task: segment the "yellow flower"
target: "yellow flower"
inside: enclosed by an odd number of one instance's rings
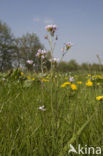
[[[61,85],[62,89],[63,88],[67,86],[64,84]]]
[[[77,81],[78,84],[82,84],[82,81]]]
[[[77,86],[75,84],[71,84],[70,86],[72,89],[73,90],[77,90]]]
[[[88,79],[87,83],[86,81],[86,86],[93,86],[93,82],[92,81]]]
[[[32,78],[29,76],[27,76],[27,79],[30,80]]]
[[[44,79],[42,79],[42,82],[48,82],[50,80]]]
[[[70,85],[71,84],[68,80],[68,82],[63,83],[66,85]]]
[[[103,96],[98,96],[97,95],[96,100],[101,101],[99,100],[103,100]]]
[[[35,78],[32,78],[32,80],[35,80]]]
[[[25,73],[21,72],[21,76],[25,75],[23,74]]]
[[[66,87],[66,86],[71,84],[69,81],[64,83],[60,86],[62,87]]]
[[[88,77],[91,77],[91,75],[88,75]]]

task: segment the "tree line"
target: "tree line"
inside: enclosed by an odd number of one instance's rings
[[[38,67],[37,66],[38,71],[39,69],[40,62],[37,60],[36,55],[38,49],[44,49],[44,45],[40,42],[39,37],[34,33],[27,33],[18,38],[14,36],[11,30],[5,22],[0,21],[0,72],[9,70],[15,68],[19,68],[28,69],[29,67],[27,63],[27,60],[33,60],[35,64],[35,69],[37,65]],[[71,71],[77,71],[81,70],[90,71],[97,71],[102,70],[103,72],[103,65],[101,64],[95,64],[82,63],[81,65],[76,62],[75,60],[72,60],[68,62],[59,62],[57,66],[56,67],[56,71],[66,72]],[[50,64],[47,60],[46,63],[47,69],[51,68],[50,67]],[[48,58],[50,58],[50,54],[48,51]]]
[[[98,72],[103,71],[103,65],[99,63],[98,64],[96,63],[90,64],[92,63],[85,63],[79,64],[75,61],[77,60],[71,60],[68,62],[63,61],[58,64],[60,65],[58,65],[56,70],[61,72],[76,71],[85,71],[94,72]]]
[[[35,33],[27,33],[24,35],[18,38],[15,37],[11,31],[7,24],[1,21],[0,22],[0,71],[6,71],[13,68],[23,68],[27,67],[27,60],[35,60],[36,63],[35,56],[36,55],[38,48],[43,49],[44,47],[44,46],[40,41],[38,37]]]

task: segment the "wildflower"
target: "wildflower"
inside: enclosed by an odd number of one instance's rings
[[[66,84],[65,83],[61,85],[62,88],[66,87]]]
[[[27,63],[31,65],[33,64],[33,60],[27,60]]]
[[[42,79],[42,82],[48,82],[50,80],[46,79]]]
[[[75,84],[71,84],[70,86],[72,90],[77,90],[77,86]]]
[[[69,85],[72,84],[68,81],[63,84]]]
[[[29,76],[27,76],[27,79],[30,80],[32,78]]]
[[[71,82],[75,81],[74,80],[74,77],[70,77],[69,80]]]
[[[78,84],[82,84],[82,81],[77,81]]]
[[[89,73],[88,77],[92,77],[91,76]]]
[[[68,85],[72,84],[70,82],[66,82],[61,85],[62,88],[67,86]]]
[[[47,53],[47,52],[48,51],[44,50],[39,49],[36,55],[39,59],[40,58],[44,59]]]
[[[96,100],[101,101],[99,100],[103,100],[103,96],[98,96],[97,95]]]
[[[52,25],[48,25],[44,28],[49,32],[50,32],[51,36],[54,36],[55,31],[57,30],[57,26],[55,25],[54,25],[50,24]]]
[[[52,62],[54,64],[60,61],[59,60],[58,58],[53,58],[48,61]]]
[[[44,111],[45,111],[47,110],[43,107],[45,106],[41,106],[37,109]]]
[[[66,50],[67,51],[72,47],[72,43],[70,42],[69,42],[65,44]]]
[[[24,74],[23,72],[20,73],[22,77]]]
[[[32,80],[35,80],[35,78],[32,78]]]
[[[90,80],[89,79],[86,83],[86,86],[93,86],[93,82]]]

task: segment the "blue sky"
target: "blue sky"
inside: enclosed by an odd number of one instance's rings
[[[48,48],[48,46],[47,41],[44,41],[44,36],[46,33],[45,28],[44,30],[45,25],[50,24],[55,24],[59,27],[58,28],[57,34],[59,38],[57,42],[57,47],[55,51],[55,57],[60,58],[61,56],[61,49],[64,43],[70,41],[73,43],[73,46],[67,55],[68,56],[65,56],[64,60],[68,61],[71,59],[76,59],[78,63],[86,62],[90,63],[97,62],[96,54],[100,55],[101,59],[103,59],[103,0],[0,0],[0,19],[5,22],[11,27],[12,31],[16,37],[18,37],[26,33],[27,32],[36,32],[39,37],[42,43],[44,43],[47,48]]]

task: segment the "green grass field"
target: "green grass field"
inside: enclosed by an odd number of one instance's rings
[[[38,74],[34,74],[22,73],[16,71],[10,75],[6,74],[0,74],[0,156],[60,156],[73,155],[72,153],[68,155],[69,145],[70,143],[76,148],[80,143],[82,147],[86,145],[88,146],[99,147],[103,148],[103,104],[102,97],[95,98],[103,95],[103,78],[100,73],[100,75],[89,75],[86,73],[55,73],[51,79],[49,74],[42,75]],[[68,79],[73,75],[73,80],[71,83]]]

